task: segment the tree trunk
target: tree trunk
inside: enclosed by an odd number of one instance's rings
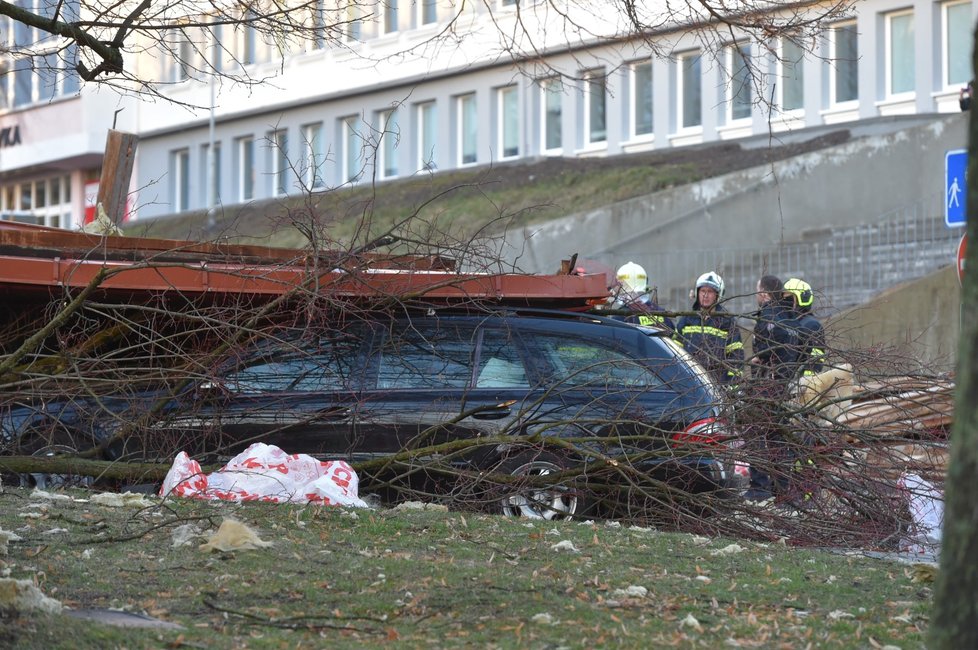
[[[951,455],[946,482],[945,514],[939,575],[936,583],[934,608],[930,630],[930,648],[952,650],[978,647],[978,520],[978,393],[978,276],[978,245],[973,244],[967,248],[962,294],[961,331],[957,369],[954,421],[951,438]],[[973,242],[978,238],[978,116],[978,106],[972,106],[969,117],[969,130],[967,188],[967,238]],[[978,70],[978,49],[973,56],[973,70]]]

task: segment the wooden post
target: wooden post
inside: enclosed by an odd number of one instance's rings
[[[138,138],[135,134],[109,129],[102,166],[96,205],[101,204],[111,222],[117,226],[121,224],[125,215],[128,195]]]

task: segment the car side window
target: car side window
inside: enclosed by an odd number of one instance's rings
[[[386,333],[379,352],[377,385],[378,389],[458,389],[467,388],[471,382],[473,371],[474,331],[450,326],[441,327],[433,326],[408,326],[398,331],[396,327]]]
[[[511,334],[508,330],[492,328],[485,328],[483,334],[480,348],[476,388],[529,388],[526,369]]]
[[[654,372],[639,361],[609,346],[578,338],[537,335],[533,337],[532,349],[542,358],[550,383],[568,386],[590,386],[636,388],[654,388],[662,385],[662,381]]]
[[[224,383],[229,391],[244,393],[291,392],[322,392],[352,389],[357,380],[362,363],[360,359],[361,338],[353,335],[325,337],[310,341],[295,341],[264,345],[234,370],[225,376]]]

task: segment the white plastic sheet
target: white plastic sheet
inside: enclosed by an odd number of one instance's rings
[[[256,442],[216,472],[204,475],[198,462],[192,459],[183,451],[178,454],[162,485],[160,496],[175,496],[215,500],[308,503],[360,507],[369,507],[358,496],[358,477],[349,464],[343,461],[320,461],[305,454],[289,454],[275,446]]]
[[[944,498],[943,491],[929,481],[916,474],[903,474],[898,485],[905,493],[909,502],[909,508],[913,521],[911,533],[901,543],[901,550],[913,553],[938,554],[940,550],[944,515]]]

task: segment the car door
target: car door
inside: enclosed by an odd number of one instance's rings
[[[288,453],[305,453],[322,458],[336,458],[348,453],[363,371],[363,329],[346,328],[317,335],[304,335],[298,338],[276,337],[256,346],[211,379],[201,383],[196,393],[196,402],[170,418],[167,425],[171,431],[197,432],[197,446],[219,457],[231,457],[256,442],[276,445]]]
[[[649,360],[641,357],[641,333],[619,329],[601,332],[567,323],[555,323],[547,332],[538,327],[524,333],[523,338],[532,359],[532,371],[542,374],[541,382],[547,386],[545,397],[538,400],[538,406],[527,424],[530,432],[542,429],[554,434],[606,438],[602,445],[612,444],[606,451],[619,453],[632,448],[645,450],[663,448],[670,432],[683,426],[677,409],[683,398],[663,380]]]
[[[486,327],[480,318],[449,318],[391,322],[379,332],[371,354],[372,383],[363,395],[356,425],[355,451],[363,457],[374,457],[414,449],[431,448],[461,440],[485,438],[511,429],[518,412],[518,404],[525,396],[529,386],[526,371],[513,332],[505,326]],[[443,447],[432,451],[448,455],[462,450]]]

